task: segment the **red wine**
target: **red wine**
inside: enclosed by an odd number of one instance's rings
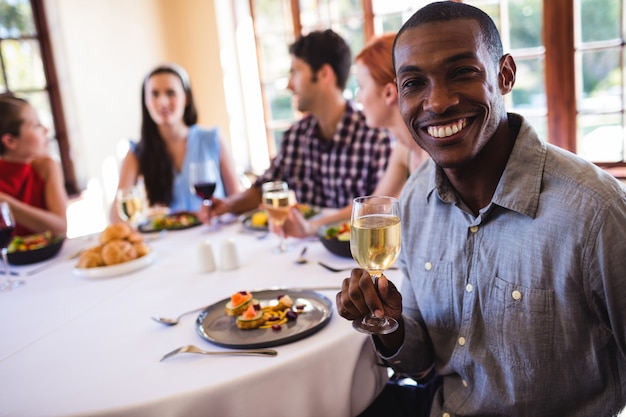
[[[11,234],[14,230],[14,226],[4,226],[0,227],[0,248],[3,248],[8,246],[12,238],[11,239]]]
[[[214,182],[208,182],[204,183],[198,183],[194,184],[195,191],[198,196],[202,198],[207,200],[211,198],[214,192],[216,187],[216,183]]]

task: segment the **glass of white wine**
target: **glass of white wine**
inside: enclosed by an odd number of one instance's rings
[[[139,184],[135,186],[118,190],[116,202],[117,204],[118,213],[121,219],[128,222],[133,228],[137,228],[138,224],[143,220],[145,208],[143,191]]]
[[[286,243],[284,232],[282,226],[285,222],[288,216],[289,209],[292,205],[289,188],[287,183],[283,181],[270,181],[262,184],[262,200],[263,206],[271,220],[276,226],[279,226],[280,234],[280,241],[279,246],[274,249],[274,252],[279,253],[287,252],[290,248]]]
[[[391,266],[400,254],[401,242],[400,213],[399,203],[396,198],[385,196],[366,196],[355,198],[353,202],[351,221],[351,233],[350,244],[352,256],[359,265],[370,273],[376,287],[378,278],[383,275],[383,271]],[[386,334],[395,331],[398,327],[398,322],[390,317],[377,317],[372,312],[353,322],[353,327],[360,332],[371,334]]]

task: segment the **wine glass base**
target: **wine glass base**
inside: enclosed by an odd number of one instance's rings
[[[290,252],[293,249],[292,246],[288,245],[284,244],[286,245],[278,246],[273,248],[272,252],[278,254]]]
[[[23,280],[19,279],[11,279],[0,283],[0,292],[7,292],[24,285],[27,283]]]
[[[390,317],[384,317],[380,318],[373,315],[368,315],[353,321],[352,325],[354,329],[362,333],[371,334],[388,334],[394,332],[399,326],[398,322],[394,319]]]

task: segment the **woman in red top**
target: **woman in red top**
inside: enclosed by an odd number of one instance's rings
[[[66,210],[67,206],[67,196],[64,189],[62,173],[59,166],[47,153],[48,139],[47,135],[48,129],[41,125],[35,109],[26,101],[9,95],[0,95],[0,201],[7,201],[16,221],[16,227],[14,235],[19,236],[50,231],[54,234],[65,234],[67,230]]]

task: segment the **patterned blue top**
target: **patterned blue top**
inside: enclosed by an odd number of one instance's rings
[[[225,197],[225,192],[220,173],[220,153],[219,130],[216,128],[209,129],[195,125],[190,126],[187,141],[186,153],[181,172],[174,171],[174,176],[172,201],[169,207],[172,212],[181,211],[199,211],[202,201],[203,200],[191,192],[189,181],[189,166],[191,162],[195,162],[209,160],[213,160],[217,171],[217,179],[215,191],[213,195],[220,198]],[[130,147],[134,153],[136,144],[131,141]]]
[[[191,192],[189,181],[189,166],[191,162],[205,161],[210,159],[214,161],[218,176],[214,196],[221,198],[225,197],[225,192],[221,177],[219,170],[220,162],[220,153],[219,132],[217,128],[209,129],[194,125],[190,127],[187,142],[187,146],[186,153],[181,172],[175,172],[173,187],[173,197],[169,209],[174,212],[177,211],[199,211],[202,201],[203,200]]]

